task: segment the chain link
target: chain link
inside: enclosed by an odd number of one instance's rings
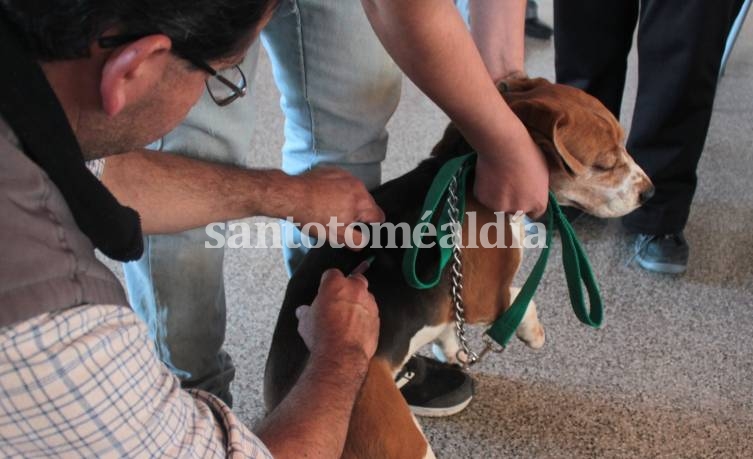
[[[460,223],[460,216],[458,190],[458,178],[462,172],[462,168],[452,178],[449,184],[447,201],[451,235],[453,243],[451,273],[451,292],[455,315],[456,335],[461,346],[456,355],[457,360],[465,367],[471,366],[478,361],[479,356],[470,349],[466,335],[466,327],[465,312],[462,294],[463,290],[462,257],[461,247],[462,237],[462,227]]]

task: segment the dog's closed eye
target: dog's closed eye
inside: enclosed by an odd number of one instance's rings
[[[612,169],[612,167],[609,167],[598,164],[593,164],[595,165],[592,165],[593,170],[600,172],[606,172]]]
[[[601,154],[597,155],[596,159],[592,165],[592,168],[597,171],[608,171],[614,169],[617,165],[618,156],[610,152],[606,152]]]

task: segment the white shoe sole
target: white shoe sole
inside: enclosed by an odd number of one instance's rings
[[[439,408],[434,408],[415,406],[409,406],[412,413],[417,416],[426,417],[434,417],[434,418],[451,416],[459,413],[467,407],[473,398],[471,397],[460,404],[451,407]]]
[[[681,274],[687,271],[687,266],[683,265],[671,264],[645,261],[638,257],[637,260],[638,264],[643,268],[649,271],[660,273],[669,274]]]

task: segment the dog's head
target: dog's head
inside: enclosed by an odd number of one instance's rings
[[[629,155],[623,145],[624,133],[618,121],[603,104],[583,91],[569,86],[553,84],[542,78],[510,80],[500,83],[500,90],[511,109],[520,118],[534,140],[547,156],[550,170],[550,187],[561,204],[577,207],[592,215],[604,218],[621,216],[631,212],[653,196],[654,188],[649,178]]]

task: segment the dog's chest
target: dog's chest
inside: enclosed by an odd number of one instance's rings
[[[403,360],[393,371],[396,372],[405,365],[409,358],[413,355],[422,347],[430,343],[437,341],[444,342],[448,336],[453,337],[454,330],[453,323],[449,322],[444,324],[431,326],[428,325],[423,327],[411,337],[408,351]]]

